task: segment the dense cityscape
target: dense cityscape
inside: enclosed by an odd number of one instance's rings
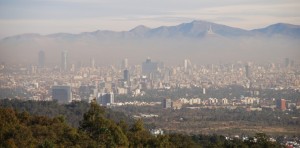
[[[156,148],[300,148],[300,0],[278,0],[250,1],[225,0],[219,1],[203,0],[199,1],[189,0],[154,0],[150,1],[132,0],[120,1],[106,0],[0,0],[0,148],[33,147],[44,148],[69,147],[74,148]]]
[[[252,62],[242,62],[201,65],[192,64],[190,60],[184,58],[182,65],[172,66],[167,66],[160,62],[154,62],[149,58],[139,65],[129,65],[129,59],[120,60],[120,65],[112,65],[100,67],[96,65],[93,57],[90,63],[85,65],[81,64],[72,64],[68,62],[68,52],[64,50],[61,54],[61,65],[57,66],[49,67],[45,65],[45,52],[40,50],[38,63],[30,65],[1,65],[1,90],[7,90],[6,94],[2,94],[1,98],[15,98],[23,100],[49,101],[55,99],[62,104],[69,103],[73,101],[85,101],[89,102],[94,99],[109,94],[109,99],[99,104],[113,106],[121,104],[122,100],[114,101],[114,95],[127,95],[134,98],[135,97],[146,95],[147,90],[168,91],[179,89],[197,89],[204,97],[207,93],[207,90],[214,89],[219,89],[228,87],[239,86],[245,89],[246,93],[241,96],[220,96],[217,98],[199,98],[199,95],[183,97],[184,98],[171,98],[171,96],[160,96],[173,100],[177,100],[183,104],[216,105],[230,105],[234,106],[239,105],[255,104],[273,108],[271,101],[282,102],[281,110],[285,110],[290,108],[299,106],[298,98],[260,98],[262,90],[289,90],[298,92],[300,88],[299,63],[295,63],[294,60],[287,58],[277,62],[260,64]],[[65,96],[62,99],[60,95]]]
[[[149,58],[138,65],[130,65],[130,59],[120,60],[120,64],[100,67],[96,63],[96,59],[92,58],[89,64],[77,64],[69,63],[69,56],[67,51],[62,51],[60,65],[49,67],[46,60],[47,55],[42,49],[38,54],[37,64],[28,65],[11,65],[1,64],[1,73],[0,86],[2,99],[11,99],[41,101],[56,101],[61,105],[82,101],[90,103],[94,100],[100,105],[122,112],[135,119],[143,119],[153,135],[176,132],[195,134],[222,134],[229,138],[240,137],[244,139],[258,132],[262,131],[275,137],[283,133],[289,137],[299,136],[299,127],[300,91],[300,64],[292,59],[286,58],[276,62],[259,64],[260,63],[239,61],[232,63],[226,63],[202,65],[193,64],[189,59],[183,59],[181,65],[166,66],[161,62],[156,62]],[[218,127],[198,125],[195,121],[199,120],[198,124],[202,122],[211,122],[211,117],[216,115],[208,116],[211,111],[218,112],[218,109],[225,118],[228,111],[236,112],[241,115],[251,113],[263,112],[273,116],[272,119],[259,119],[263,124],[256,123],[252,125],[253,121],[245,120],[251,130],[244,127],[234,132],[224,121],[228,121],[233,127],[241,123],[239,117],[227,120],[216,116],[215,123]],[[218,130],[220,125],[228,127],[230,131]],[[260,126],[268,126],[263,129],[256,128]],[[191,128],[186,128],[186,123],[190,124]],[[284,127],[277,126],[281,124],[290,126]],[[291,142],[288,137],[285,143]],[[298,140],[294,139],[294,142],[296,146]],[[204,128],[210,127],[208,131]],[[258,117],[263,115],[255,115]]]

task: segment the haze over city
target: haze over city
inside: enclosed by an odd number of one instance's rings
[[[264,147],[269,148],[292,147],[300,148],[300,8],[300,0],[253,0],[249,1],[229,0],[216,1],[168,0],[159,1],[129,0],[124,1],[110,0],[0,0],[0,147],[172,147]]]
[[[239,2],[235,0],[229,0],[220,2],[204,1],[156,1],[147,2],[135,0],[123,1],[96,1],[92,0],[84,1],[74,1],[64,0],[60,1],[34,0],[25,1],[11,0],[2,0],[0,7],[0,38],[4,38],[0,42],[1,58],[3,62],[19,62],[33,64],[39,50],[45,50],[47,54],[47,63],[58,64],[59,60],[58,56],[62,50],[70,50],[70,61],[87,63],[90,58],[97,58],[96,62],[100,64],[116,64],[116,59],[129,58],[133,64],[139,63],[148,56],[160,61],[167,62],[167,64],[178,63],[175,59],[189,58],[197,63],[210,63],[240,60],[255,60],[264,62],[283,59],[284,57],[299,58],[299,26],[292,26],[287,24],[299,25],[300,19],[300,6],[299,1],[259,1]],[[210,26],[217,37],[202,37]],[[253,30],[264,28],[277,23],[288,23],[257,31]],[[171,26],[177,26],[180,30],[174,30]],[[218,24],[234,28],[223,28]],[[11,56],[16,56],[16,60],[12,61]],[[151,36],[145,40],[136,40]],[[286,36],[277,38],[278,34]],[[16,51],[24,53],[15,55]],[[178,36],[184,38],[177,41]],[[168,53],[173,52],[172,57]],[[109,59],[106,55],[111,55]]]

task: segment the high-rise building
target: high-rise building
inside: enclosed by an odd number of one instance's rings
[[[142,68],[142,73],[146,75],[149,75],[150,73],[154,73],[158,71],[158,64],[154,62],[152,62],[150,58],[146,58],[148,59],[144,62],[143,61]]]
[[[184,62],[184,71],[186,72],[192,68],[192,64],[190,60],[189,59],[185,59]]]
[[[276,102],[276,107],[281,110],[283,111],[286,110],[286,100],[284,99],[278,99]]]
[[[130,81],[130,77],[129,70],[125,69],[127,70],[124,70],[124,81],[129,82]]]
[[[111,91],[111,93],[101,93],[99,97],[98,98],[98,103],[104,106],[109,106],[113,104],[114,102],[114,95]]]
[[[184,70],[186,73],[188,66],[188,60],[186,58],[184,61]]]
[[[166,108],[171,108],[172,106],[171,107],[172,103],[171,99],[167,98],[165,98],[162,103],[163,107],[163,108],[168,109]]]
[[[295,60],[291,60],[289,65],[291,66],[289,67],[294,67],[295,62],[293,61]]]
[[[250,79],[251,75],[251,70],[249,65],[247,65],[249,64],[245,65],[245,74],[248,79]]]
[[[128,59],[126,58],[122,60],[122,63],[121,68],[123,69],[127,69],[128,67]]]
[[[61,55],[61,69],[64,71],[66,71],[68,67],[68,52],[65,50],[64,50]]]
[[[169,83],[170,79],[170,70],[169,69],[165,69],[164,75],[163,76],[163,80],[165,83]]]
[[[42,50],[40,50],[38,56],[38,64],[39,68],[43,68],[45,65],[45,52]]]
[[[92,85],[81,85],[79,88],[78,93],[79,91],[79,95],[82,101],[90,101],[88,100],[90,96],[95,97],[98,95],[96,94],[95,93],[95,88],[97,91],[96,86]]]
[[[66,104],[71,102],[72,100],[72,94],[71,87],[69,86],[62,86],[56,85],[58,86],[52,86],[52,98],[53,100],[57,100],[59,104]]]
[[[287,69],[290,65],[290,59],[289,58],[285,58],[285,66]]]
[[[95,68],[95,59],[93,57],[91,60],[91,68]]]

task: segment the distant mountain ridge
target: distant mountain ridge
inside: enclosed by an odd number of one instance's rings
[[[264,35],[271,36],[278,35],[282,35],[292,37],[299,38],[300,36],[300,25],[296,25],[284,23],[277,23],[264,28],[259,29],[255,29],[251,31],[254,32],[258,32]]]
[[[85,32],[77,34],[65,33],[58,33],[46,35],[41,35],[33,33],[31,34],[25,34],[8,37],[4,38],[3,40],[34,38],[39,38],[43,37],[48,38],[73,40],[86,38],[93,39],[129,39],[152,38],[176,38],[180,37],[189,38],[202,38],[206,37],[207,32],[211,26],[213,32],[217,35],[223,37],[235,38],[236,37],[242,37],[261,36],[265,37],[280,36],[296,38],[300,38],[300,25],[295,25],[283,23],[279,23],[268,26],[264,28],[255,29],[251,30],[247,30],[210,22],[206,21],[197,20],[189,23],[184,23],[174,26],[163,26],[155,28],[149,28],[143,25],[140,25],[128,31],[123,31],[119,32],[106,30],[99,30],[92,32]]]
[[[139,63],[147,57],[164,61],[168,63],[177,63],[181,60],[188,59],[196,63],[216,63],[218,60],[222,62],[240,60],[271,61],[280,59],[289,58],[299,59],[300,53],[300,26],[296,25],[281,23],[274,24],[266,27],[252,30],[248,30],[205,21],[194,21],[172,26],[162,26],[154,28],[150,28],[143,25],[140,25],[128,31],[121,31],[99,30],[91,32],[83,32],[78,34],[66,33],[57,33],[46,35],[35,34],[33,33],[13,36],[0,40],[0,62],[36,64],[38,60],[38,54],[40,50],[44,50],[46,54],[46,63],[57,65],[61,64],[61,51],[68,50],[70,63],[89,63],[91,58],[95,58],[98,64],[104,65],[114,63],[124,58],[128,58],[133,63]]]

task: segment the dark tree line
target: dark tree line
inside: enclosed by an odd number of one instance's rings
[[[65,116],[66,120],[68,124],[74,127],[78,127],[79,126],[79,122],[82,118],[85,112],[87,112],[90,106],[89,103],[83,101],[79,102],[73,102],[69,104],[64,105],[60,105],[55,101],[25,101],[14,99],[11,100],[7,99],[0,99],[0,107],[10,108],[15,109],[18,111],[25,111],[29,113],[34,115],[38,115],[50,117],[54,117],[62,115]],[[132,123],[133,121],[132,119],[127,116],[122,112],[113,111],[110,109],[106,109],[105,116],[117,122],[121,120],[125,120],[127,122]]]
[[[115,121],[108,117],[106,113],[107,109],[100,106],[95,102],[93,101],[90,105],[87,111],[83,114],[83,118],[80,120],[78,128],[68,125],[63,115],[57,116],[52,118],[44,116],[32,115],[25,111],[17,111],[16,109],[0,107],[0,147],[83,147],[152,147],[173,147],[179,147],[183,148],[194,147],[273,147],[281,147],[278,143],[269,141],[267,135],[261,133],[248,140],[243,141],[239,139],[234,139],[230,140],[218,135],[186,135],[174,133],[170,134],[154,136],[145,128],[142,120],[137,120],[132,123],[134,124],[129,124],[123,120]]]

